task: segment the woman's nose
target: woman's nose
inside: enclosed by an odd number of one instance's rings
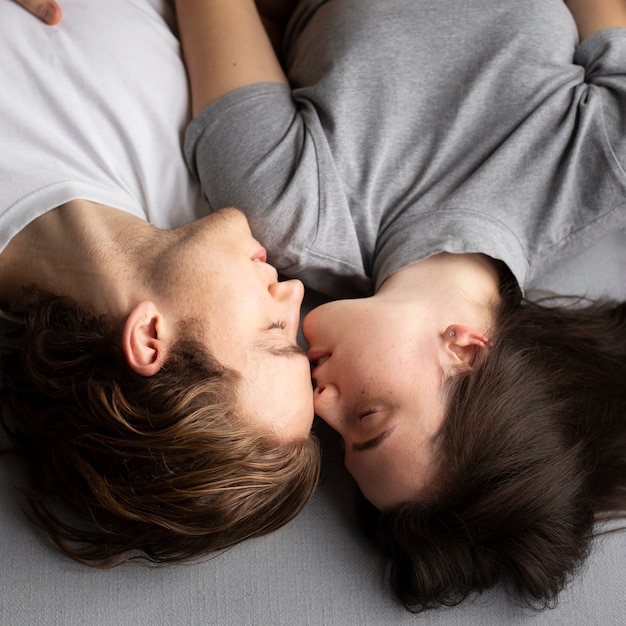
[[[325,385],[317,385],[314,392],[314,405],[315,413],[327,423],[332,428],[342,435],[344,425],[340,405],[338,388],[333,384],[327,384]]]

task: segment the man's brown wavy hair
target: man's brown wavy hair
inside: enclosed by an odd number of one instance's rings
[[[237,415],[239,374],[220,365],[202,345],[183,335],[173,347],[166,363],[154,377],[139,376],[130,369],[122,352],[120,332],[108,318],[94,315],[73,301],[32,289],[22,312],[24,322],[11,330],[15,346],[2,357],[0,398],[3,424],[28,468],[27,513],[67,555],[79,561],[104,568],[133,558],[157,562],[181,562],[229,547],[245,539],[266,534],[288,523],[305,505],[316,488],[321,457],[315,436],[286,442]]]

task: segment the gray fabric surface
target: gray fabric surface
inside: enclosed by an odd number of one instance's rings
[[[626,533],[615,533],[598,540],[582,571],[561,594],[557,608],[538,612],[514,604],[499,587],[451,609],[412,616],[399,606],[382,582],[380,554],[362,536],[352,507],[353,485],[343,466],[339,452],[331,437],[326,447],[323,482],[306,510],[288,526],[270,536],[242,544],[215,558],[191,565],[150,568],[133,564],[106,571],[93,570],[73,562],[60,555],[24,517],[20,510],[16,488],[20,483],[20,473],[14,459],[0,459],[0,626],[121,625],[305,625],[338,625],[401,624],[461,626],[532,625],[602,626],[626,624]],[[608,293],[626,300],[626,233],[616,233],[565,266],[553,268],[540,285],[568,292],[587,284],[589,296]],[[321,431],[327,441],[328,431]]]

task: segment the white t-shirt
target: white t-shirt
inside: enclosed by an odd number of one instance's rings
[[[172,30],[174,14],[170,3],[162,0],[108,0],[104,1],[64,0],[62,23],[53,27],[45,25],[14,2],[0,1],[0,40],[2,44],[0,76],[0,250],[32,220],[66,201],[80,198],[116,207],[141,217],[164,229],[180,225],[208,212],[195,183],[190,178],[181,151],[181,136],[190,117],[187,80],[178,40]]]

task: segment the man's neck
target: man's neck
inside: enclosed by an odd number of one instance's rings
[[[155,230],[150,224],[128,213],[106,206],[82,200],[75,200],[61,206],[36,219],[15,236],[0,256],[0,302],[3,308],[20,303],[22,285],[32,284],[56,294],[69,296],[91,307],[94,311],[118,317],[126,313],[129,305],[128,298],[137,288],[138,279],[141,275],[137,262],[145,257],[142,253],[151,247],[146,245]]]

